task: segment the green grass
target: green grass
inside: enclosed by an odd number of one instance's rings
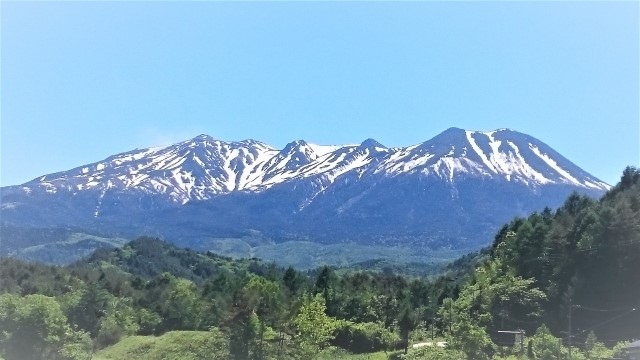
[[[229,359],[228,342],[218,330],[207,331],[173,331],[158,337],[152,336],[134,336],[128,337],[113,345],[99,351],[91,358],[95,360],[119,360],[123,359],[150,360],[192,360]],[[386,360],[394,352],[379,352],[364,354],[352,354],[342,349],[330,348],[318,354],[315,360]]]
[[[122,359],[159,360],[191,360],[224,359],[228,358],[228,342],[217,329],[213,331],[173,331],[158,337],[150,336],[133,336],[126,338],[115,344],[99,351],[93,356],[93,360],[118,360]]]
[[[388,360],[389,356],[398,352],[387,352],[385,355],[385,352],[379,352],[360,354],[352,354],[340,349],[331,348],[319,353],[315,360]]]

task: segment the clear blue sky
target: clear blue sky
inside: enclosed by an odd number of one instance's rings
[[[507,127],[538,137],[586,170],[608,182],[615,183],[625,165],[639,165],[639,2],[381,2],[275,2],[271,3],[193,2],[1,2],[1,185],[20,184],[41,175],[96,161],[118,152],[174,142],[205,133],[222,140],[258,139],[280,148],[296,138],[322,144],[357,143],[371,136],[387,146],[406,146],[424,141],[449,127],[484,130]]]

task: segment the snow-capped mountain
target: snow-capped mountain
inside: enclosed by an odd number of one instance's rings
[[[161,235],[170,238],[178,234],[188,246],[204,236],[226,236],[256,230],[274,239],[301,238],[322,241],[395,242],[408,240],[428,246],[461,246],[487,243],[498,226],[514,216],[559,205],[572,190],[597,197],[608,189],[608,185],[584,171],[542,142],[528,135],[506,129],[484,132],[450,128],[428,141],[404,148],[388,148],[370,138],[357,145],[333,146],[316,145],[300,140],[289,143],[281,151],[259,141],[224,142],[203,134],[170,146],[135,150],[115,155],[94,163],[54,174],[45,175],[19,186],[1,188],[2,223],[23,226],[71,226],[96,228],[103,232]]]
[[[39,189],[52,193],[63,191],[75,193],[88,190],[137,190],[152,194],[163,194],[180,203],[211,198],[216,195],[239,191],[260,192],[282,183],[304,179],[314,179],[328,186],[341,176],[352,172],[362,176],[376,176],[393,177],[411,174],[432,175],[450,183],[462,175],[519,182],[535,187],[551,184],[564,184],[586,189],[607,190],[608,185],[585,172],[540,141],[527,135],[505,129],[488,132],[468,131],[452,128],[423,143],[405,148],[389,149],[372,139],[367,139],[361,145],[325,146],[310,144],[302,140],[291,142],[279,151],[268,145],[258,141],[223,142],[204,135],[166,147],[136,150],[116,155],[95,163],[63,172],[43,176],[23,185],[22,189],[26,194]]]
[[[609,186],[584,171],[542,142],[530,136],[507,129],[503,129],[487,132],[472,131],[452,128],[421,144],[400,149],[386,159],[377,171],[398,175],[403,173],[419,171],[425,174],[431,174],[453,182],[455,177],[464,174],[489,178],[500,178],[510,181],[521,182],[534,187],[547,184],[565,184],[589,189],[606,190]]]

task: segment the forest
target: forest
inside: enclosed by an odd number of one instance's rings
[[[329,267],[303,272],[254,259],[236,259],[179,248],[158,239],[142,237],[116,249],[100,249],[85,259],[64,267],[26,262],[9,258],[0,259],[0,358],[7,359],[303,359],[515,359],[619,359],[626,342],[640,338],[640,171],[630,166],[624,170],[620,181],[599,200],[573,194],[557,210],[547,208],[502,226],[489,248],[462,258],[435,274],[402,273],[393,268],[369,269],[365,266],[338,269]]]

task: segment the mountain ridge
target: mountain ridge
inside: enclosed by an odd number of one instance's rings
[[[487,132],[473,131],[452,127],[422,143],[406,147],[386,148],[374,139],[367,139],[360,144],[339,146],[310,144],[303,140],[291,141],[280,151],[262,142],[250,139],[230,142],[222,141],[205,134],[165,147],[155,147],[133,150],[117,154],[87,165],[39,177],[21,185],[14,185],[24,188],[38,184],[49,192],[64,190],[58,183],[68,181],[76,184],[66,184],[69,191],[80,191],[97,187],[108,189],[120,185],[126,188],[141,188],[141,183],[163,171],[176,170],[185,163],[187,170],[173,172],[173,185],[182,189],[172,196],[177,201],[203,200],[214,194],[227,193],[235,191],[263,191],[279,183],[299,177],[311,177],[323,174],[330,182],[335,178],[328,169],[342,168],[360,159],[360,163],[350,166],[346,172],[365,166],[370,172],[393,176],[430,165],[434,173],[442,175],[447,172],[451,181],[456,172],[470,171],[482,175],[504,175],[509,182],[512,174],[522,180],[528,179],[539,185],[547,183],[572,183],[578,186],[604,190],[609,189],[609,185],[583,171],[542,142],[528,135],[509,129],[500,129]],[[528,165],[522,157],[521,149],[511,140],[515,137],[523,138],[530,146],[523,151],[537,155],[526,158],[536,160],[538,168],[548,166],[544,174],[530,166],[522,168],[513,167],[518,162]],[[553,159],[559,157],[565,166],[578,173],[583,180],[578,180]],[[165,186],[170,186],[164,181],[158,181],[146,190],[159,192]],[[202,178],[206,174],[212,178],[196,187],[188,185]],[[494,138],[494,134],[508,133],[512,136],[504,140]],[[208,188],[213,194],[203,194],[202,187]],[[192,168],[205,172],[193,174]],[[169,178],[168,174],[160,173],[161,177]],[[205,169],[216,169],[217,174]],[[105,174],[105,170],[111,170],[112,174]],[[375,159],[382,164],[378,168]],[[345,172],[339,170],[337,177]]]
[[[370,138],[358,144],[339,146],[316,145],[303,140],[292,141],[280,150],[257,140],[221,141],[204,134],[169,146],[133,150],[69,170],[43,176],[21,185],[0,188],[2,224],[43,228],[73,226],[121,237],[158,236],[201,250],[208,250],[218,238],[255,238],[263,244],[302,240],[324,243],[349,243],[391,246],[415,246],[442,249],[472,248],[487,245],[498,226],[516,216],[556,206],[574,190],[597,198],[610,186],[586,172],[541,141],[529,135],[506,129],[484,132],[449,128],[431,139],[412,146],[389,148]]]

